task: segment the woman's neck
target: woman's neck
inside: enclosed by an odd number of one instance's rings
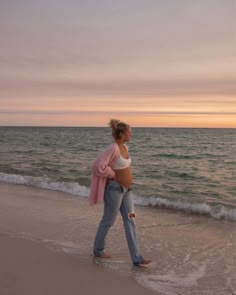
[[[122,140],[116,140],[116,143],[120,146],[124,145],[125,142]]]

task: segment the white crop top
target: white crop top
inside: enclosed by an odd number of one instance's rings
[[[125,158],[120,155],[120,156],[114,164],[113,163],[112,169],[118,170],[126,168],[130,166],[131,164],[131,158],[125,159],[127,158]]]

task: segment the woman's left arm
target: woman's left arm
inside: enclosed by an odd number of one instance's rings
[[[92,167],[93,172],[97,175],[100,176],[107,178],[113,178],[115,177],[115,173],[111,167],[111,162],[115,159],[119,157],[119,152],[114,144],[112,145],[111,145],[96,159]]]

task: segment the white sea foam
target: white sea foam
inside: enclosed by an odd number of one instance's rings
[[[216,219],[225,219],[233,221],[236,221],[236,209],[227,208],[221,205],[214,206],[204,203],[193,203],[182,200],[173,200],[154,196],[152,197],[143,197],[133,194],[134,198],[135,205],[144,206],[160,207],[184,211],[186,212],[210,216]],[[47,177],[39,177],[25,176],[12,174],[0,173],[0,181],[8,183],[20,184],[33,186],[38,187],[45,189],[59,191],[82,197],[88,197],[90,189],[77,183],[60,182],[54,181]]]
[[[197,287],[199,283],[198,282],[201,278],[205,276],[206,270],[206,265],[201,265],[200,267],[185,275],[181,274],[177,274],[175,271],[171,271],[165,274],[153,274],[137,273],[136,277],[136,281],[141,285],[147,288],[149,288],[161,294],[168,295],[189,294],[189,290],[194,287]]]
[[[135,203],[136,205],[145,206],[160,207],[172,209],[185,211],[186,212],[198,214],[203,215],[207,215],[212,217],[216,219],[225,219],[229,220],[236,221],[236,209],[231,209],[223,207],[225,206],[219,205],[213,207],[205,203],[192,203],[181,200],[169,200],[164,198],[156,197],[151,197],[147,198],[136,196],[135,197]]]
[[[87,197],[89,194],[89,190],[87,187],[79,185],[80,184],[76,183],[58,182],[46,177],[38,177],[26,176],[10,174],[0,173],[0,181],[8,183],[20,184],[33,186],[42,188],[44,189],[53,190],[65,192],[70,194],[79,196],[83,197]]]
[[[80,244],[70,241],[61,241],[55,240],[43,239],[42,241],[47,244],[49,248],[51,248],[56,251],[61,252],[65,252],[63,253],[78,255],[82,253],[82,247]]]

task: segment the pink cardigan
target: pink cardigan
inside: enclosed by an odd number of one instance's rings
[[[116,175],[115,174],[111,167],[115,161],[119,158],[120,154],[119,148],[117,144],[117,143],[114,142],[106,148],[103,152],[94,162],[92,166],[91,188],[89,197],[89,201],[90,205],[103,202],[106,183],[108,179],[112,178]]]

